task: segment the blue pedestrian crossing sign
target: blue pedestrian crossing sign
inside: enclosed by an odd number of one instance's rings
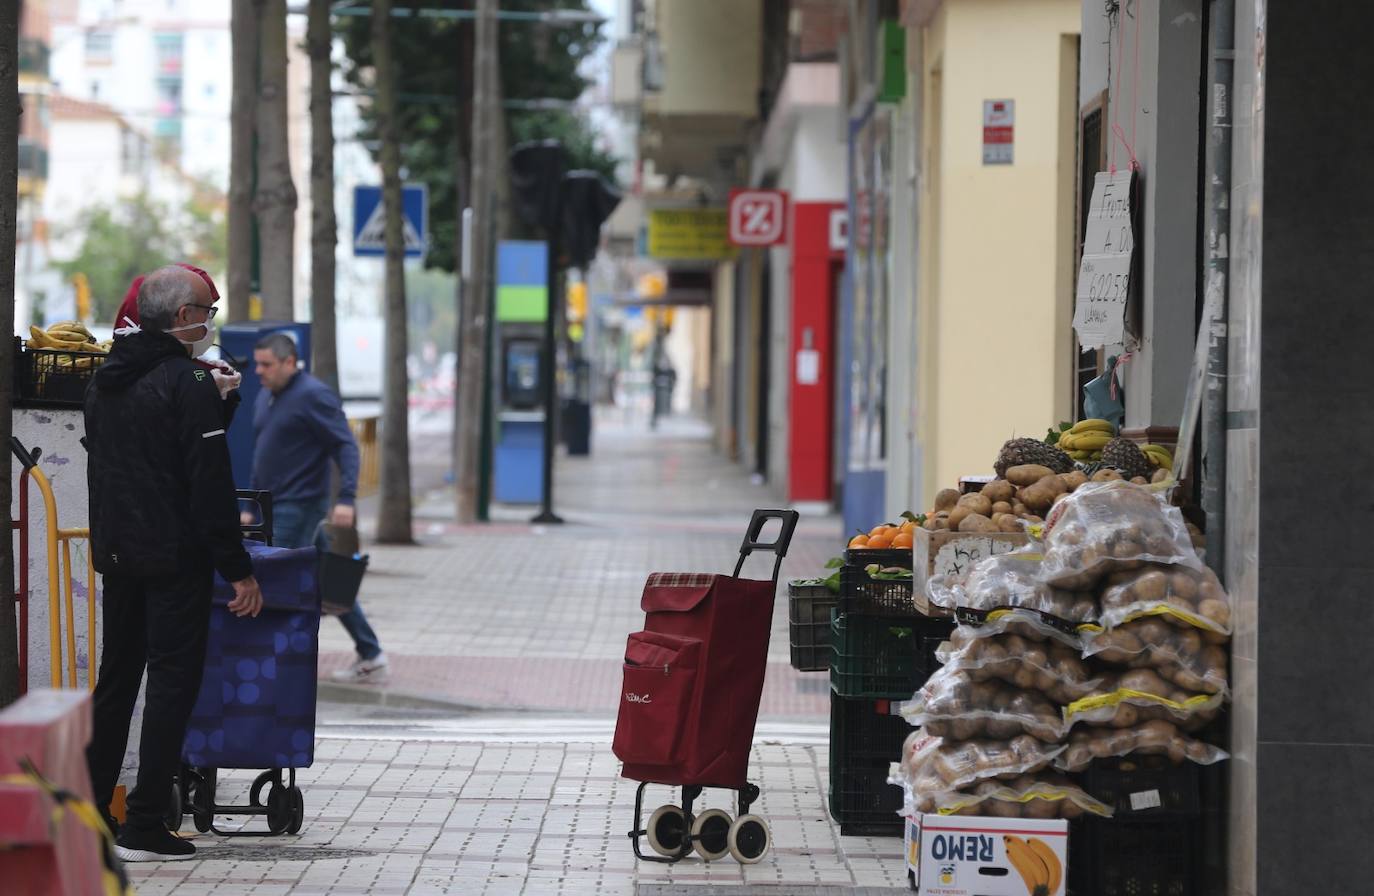
[[[353,233],[354,255],[358,257],[380,257],[385,255],[385,218],[381,186],[359,186],[354,187],[353,208]],[[406,258],[424,258],[428,243],[427,216],[427,187],[423,184],[402,186],[403,231]]]

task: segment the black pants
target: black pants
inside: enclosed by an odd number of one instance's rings
[[[127,799],[127,824],[136,829],[152,829],[161,824],[171,797],[171,781],[178,768],[187,725],[201,683],[207,643],[213,573],[209,565],[165,578],[143,578],[114,575],[104,576],[103,608],[103,651],[94,695],[93,734],[87,753],[96,805],[103,810],[109,807],[127,746],[130,724],[145,667],[148,675],[136,786]]]

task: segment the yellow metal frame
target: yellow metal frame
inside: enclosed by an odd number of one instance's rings
[[[43,498],[46,522],[47,546],[51,687],[78,687],[76,655],[73,571],[71,553],[71,541],[83,540],[87,542],[87,625],[89,662],[87,688],[93,690],[96,682],[98,666],[96,658],[96,598],[95,575],[89,528],[58,528],[56,502],[48,477],[35,464],[25,471],[33,477]],[[67,674],[64,679],[63,620],[66,634],[65,666]],[[70,684],[63,684],[69,678]]]

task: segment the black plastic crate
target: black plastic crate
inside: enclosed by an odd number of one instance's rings
[[[832,817],[840,824],[842,835],[903,836],[902,819],[897,813],[903,808],[903,792],[899,786],[887,783],[891,764],[900,760],[902,745],[912,729],[900,715],[891,715],[888,701],[867,699],[851,700],[831,694],[829,768],[829,805]]]
[[[923,617],[898,618],[842,613],[834,614],[831,631],[833,652],[830,666],[832,691],[842,697],[907,700],[922,685],[938,665],[933,656],[939,643],[948,638],[953,626],[952,620]]]
[[[825,671],[829,669],[831,653],[831,610],[837,605],[838,596],[823,584],[805,584],[795,581],[788,584],[790,653],[791,666],[799,671]]]
[[[1083,786],[1088,793],[1113,809],[1117,818],[1145,818],[1153,816],[1198,816],[1201,812],[1201,768],[1190,761],[1175,765],[1163,756],[1130,756],[1116,759],[1095,760],[1083,774]]]
[[[883,567],[898,567],[906,569],[913,569],[913,550],[909,548],[887,548],[885,549],[846,549],[843,558],[846,564],[862,568],[870,564],[876,563]]]
[[[916,666],[915,628],[910,621],[836,613],[832,622],[831,688],[836,695],[848,698],[908,699],[920,683]]]
[[[1203,846],[1199,819],[1176,816],[1170,817],[1085,818],[1071,831],[1067,889],[1071,896],[1199,896],[1204,892],[1201,880],[1201,855]]]
[[[34,406],[82,408],[86,390],[95,372],[108,356],[101,352],[66,351],[46,349],[27,349],[20,338],[15,337],[15,398],[18,403]]]
[[[907,617],[918,615],[913,599],[913,583],[912,579],[894,580],[874,579],[868,575],[864,567],[847,564],[840,569],[840,607],[842,612]]]

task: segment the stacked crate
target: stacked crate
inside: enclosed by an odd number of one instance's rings
[[[831,813],[845,835],[902,836],[902,788],[888,783],[889,766],[900,758],[902,745],[911,728],[895,710],[894,701],[908,701],[936,667],[935,650],[952,632],[952,619],[924,615],[915,608],[912,579],[894,580],[874,579],[864,569],[869,566],[912,568],[911,550],[847,550],[839,597],[831,622],[831,717],[829,771]]]

